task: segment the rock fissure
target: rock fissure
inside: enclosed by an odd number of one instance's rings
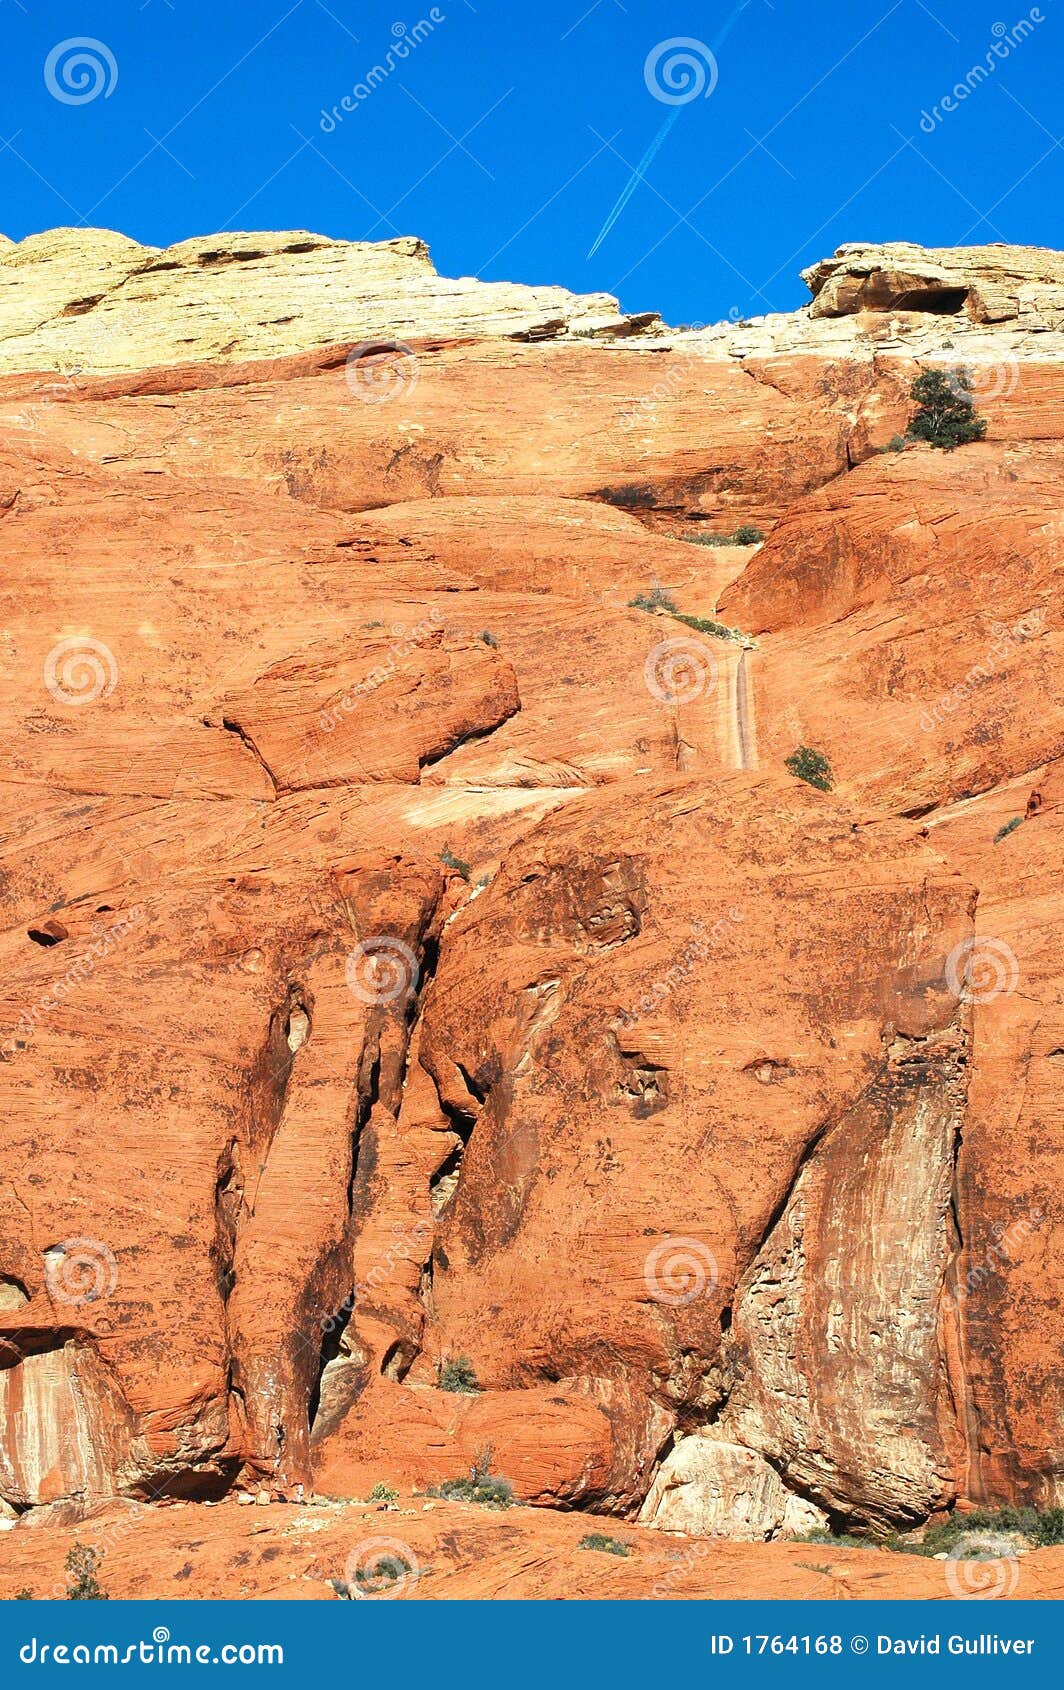
[[[0,536],[12,591],[0,632],[8,802],[0,889],[7,910],[0,1220],[0,1515],[57,1507],[47,1530],[106,1499],[362,1498],[380,1481],[407,1495],[468,1471],[487,1446],[527,1509],[507,1529],[541,1547],[571,1509],[628,1519],[649,1565],[648,1528],[769,1543],[826,1524],[878,1537],[971,1505],[1050,1506],[1061,1499],[1060,1321],[1050,1255],[1058,1221],[1062,988],[1056,940],[1062,798],[1059,600],[1064,258],[1014,249],[844,248],[815,272],[806,311],[686,332],[625,318],[606,300],[436,278],[420,247],[236,234],[152,254],[118,236],[71,231],[0,246]],[[970,367],[986,437],[951,453],[905,441],[914,371]],[[799,747],[825,759],[830,792],[786,774]],[[435,1568],[445,1564],[431,1511],[409,1510]],[[761,529],[758,545],[683,545],[743,528]],[[709,640],[718,627],[759,629],[763,642]]]
[[[960,1020],[926,1036],[894,1035],[876,1078],[832,1129],[817,1138],[737,1293],[725,1350],[730,1384],[717,1429],[778,1462],[782,1476],[833,1518],[881,1529],[900,1523],[916,1524],[954,1495],[950,1453],[938,1432],[939,1409],[920,1408],[924,1378],[946,1373],[938,1331],[940,1299],[953,1254],[948,1221],[958,1141],[966,1108],[969,1032]],[[812,1392],[808,1368],[815,1353],[836,1382],[830,1396]],[[879,1458],[877,1469],[859,1478],[861,1437],[870,1437]],[[907,1239],[905,1263],[892,1260],[899,1232]],[[821,1282],[810,1282],[810,1251],[823,1265]]]

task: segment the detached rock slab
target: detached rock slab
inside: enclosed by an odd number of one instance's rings
[[[639,1516],[640,1522],[663,1530],[697,1536],[721,1536],[744,1542],[766,1541],[781,1535],[807,1532],[827,1524],[827,1516],[810,1503],[787,1489],[776,1470],[754,1449],[704,1436],[691,1436],[678,1443],[661,1466]]]
[[[259,757],[279,791],[383,780],[416,783],[422,766],[439,760],[468,740],[489,733],[518,711],[520,702],[514,669],[483,641],[446,639],[431,617],[423,623],[424,635],[389,637],[386,632],[357,635],[343,645],[318,648],[273,666],[243,693],[226,702],[221,725],[239,734]]]

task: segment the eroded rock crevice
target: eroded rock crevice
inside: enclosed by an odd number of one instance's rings
[[[812,271],[805,311],[677,334],[574,296],[440,283],[417,248],[240,235],[150,257],[124,238],[65,231],[0,251],[13,310],[0,456],[0,534],[25,588],[2,635],[11,793],[2,882],[9,950],[0,1275],[0,1513],[153,1497],[365,1495],[379,1479],[412,1493],[466,1472],[487,1446],[522,1502],[609,1514],[688,1534],[776,1540],[821,1524],[881,1537],[967,1503],[1048,1505],[1061,1491],[1059,1310],[1053,1268],[1064,1035],[1056,935],[1061,797],[1058,603],[1064,260],[1021,249],[844,248]],[[905,440],[915,370],[969,367],[986,438],[953,453]],[[360,337],[425,320],[413,386],[389,415],[352,397],[353,309]],[[41,1281],[83,1233],[118,1270],[114,1290],[71,1311]],[[87,635],[93,700],[41,697],[44,628]],[[942,988],[971,939],[975,885],[996,991],[973,1005]],[[691,698],[659,685],[653,652],[673,634],[696,661]],[[128,912],[138,898],[140,933],[86,931],[78,911]],[[762,635],[756,657],[705,635],[718,615]],[[37,372],[86,362],[89,336],[112,373],[52,382]],[[797,747],[827,760],[830,792],[790,777]],[[137,369],[144,347],[203,365]],[[47,310],[18,299],[36,280],[56,289]],[[405,371],[375,355],[361,373],[376,381]],[[667,598],[679,622],[632,613]]]
[[[777,1221],[740,1285],[725,1349],[729,1396],[716,1431],[777,1461],[784,1480],[811,1496],[831,1518],[880,1528],[919,1522],[955,1495],[954,1452],[943,1420],[948,1384],[939,1331],[939,1304],[955,1251],[950,1208],[957,1147],[966,1108],[970,1032],[961,1015],[955,1023],[925,1037],[893,1036],[877,1078],[806,1160]]]
[[[374,906],[393,881],[393,866],[344,865],[335,875],[352,931],[319,941],[272,1014],[261,1057],[252,1074],[243,1132],[224,1157],[218,1184],[218,1238],[232,1368],[232,1403],[245,1463],[245,1483],[261,1483],[282,1494],[308,1494],[313,1482],[310,1437],[322,1418],[335,1415],[337,1375],[359,1367],[363,1359],[352,1321],[357,1299],[353,1261],[363,1194],[373,1182],[380,1114],[398,1110],[430,925],[439,895],[439,874],[415,875],[398,889],[398,921]],[[384,965],[398,957],[411,975],[395,984]],[[365,936],[368,915],[377,931]]]

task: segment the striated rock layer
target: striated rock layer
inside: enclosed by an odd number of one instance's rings
[[[405,1503],[395,1533],[448,1572],[445,1595],[489,1594],[557,1552],[569,1594],[704,1594],[705,1538],[744,1539],[728,1577],[784,1567],[788,1594],[943,1594],[931,1562],[804,1570],[780,1541],[819,1527],[916,1532],[955,1508],[1064,1501],[1059,1297],[1062,998],[1058,875],[1064,734],[1060,618],[1064,259],[1023,249],[844,248],[810,272],[811,309],[679,335],[594,297],[439,279],[417,241],[356,245],[306,235],[222,236],[157,253],[106,233],[54,231],[0,253],[0,714],[5,752],[1,796],[0,1500],[18,1541],[19,1584],[53,1577],[81,1516],[110,1521],[106,1553],[132,1592],[123,1520],[165,1559],[188,1541],[159,1504],[200,1509],[210,1541],[184,1594],[208,1595],[247,1531],[237,1497],[309,1502],[346,1514],[379,1483],[410,1493],[491,1471],[536,1509],[581,1510],[638,1542],[645,1570],[601,1580],[578,1532],[524,1509],[510,1535],[465,1504],[470,1553]],[[960,451],[878,450],[904,429],[914,372],[970,366],[987,438]],[[337,1550],[310,1560],[295,1513],[275,1530],[286,1568],[248,1576],[248,1594],[330,1595]],[[795,779],[786,762],[803,745],[828,757],[832,791]],[[764,543],[697,546],[742,522],[760,525]],[[667,1533],[698,1546],[678,1574]],[[1055,1589],[1050,1562],[1020,1595]]]
[[[502,335],[531,340],[565,334],[608,337],[644,332],[656,318],[624,316],[608,295],[575,296],[558,287],[532,287],[439,278],[423,241],[405,237],[378,243],[335,241],[302,230],[283,234],[232,234],[188,240],[165,249],[143,246],[113,231],[56,229],[0,248],[0,372],[54,368],[99,373],[206,360],[248,360],[347,341]]]

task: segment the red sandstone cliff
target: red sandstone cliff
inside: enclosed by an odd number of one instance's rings
[[[238,236],[155,253],[112,235],[60,232],[0,250],[0,542],[3,685],[0,1283],[0,1509],[10,1517],[0,1589],[53,1579],[79,1519],[105,1531],[119,1593],[212,1594],[247,1530],[236,1499],[330,1500],[328,1553],[303,1554],[305,1512],[265,1510],[292,1594],[329,1596],[352,1544],[381,1524],[353,1503],[383,1481],[405,1499],[383,1530],[441,1566],[436,1524],[458,1509],[472,1534],[437,1593],[494,1594],[542,1541],[582,1594],[700,1594],[702,1572],[670,1573],[685,1544],[736,1579],[792,1577],[782,1595],[828,1594],[780,1542],[742,1562],[722,1537],[765,1543],[827,1524],[883,1534],[974,1506],[1064,1501],[1058,1293],[1064,1020],[1059,886],[1064,705],[1060,595],[1064,418],[1064,257],[1020,249],[846,248],[810,273],[811,311],[685,335],[560,291],[442,284],[416,241],[355,248],[309,236]],[[923,366],[970,368],[987,438],[956,452],[878,450],[905,426],[912,374]],[[505,1544],[475,1508],[408,1501],[490,1453],[523,1502]],[[575,1549],[580,1526],[620,1531],[644,1560],[606,1587]],[[941,1594],[931,1563],[875,1557],[875,1595]],[[183,1593],[160,1569],[186,1542],[193,1510],[211,1535]],[[799,744],[829,756],[835,790],[818,792],[786,770]],[[1022,1595],[1059,1594],[1060,1551],[1024,1560]],[[743,521],[767,532],[756,547],[685,544]],[[460,1359],[475,1370],[478,1394],[441,1390],[441,1370]],[[874,1577],[850,1555],[836,1578]]]

